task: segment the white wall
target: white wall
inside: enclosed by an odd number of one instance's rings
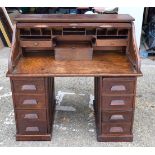
[[[135,27],[136,37],[138,48],[140,44],[140,41],[141,33],[142,25],[143,15],[144,7],[119,7],[119,9],[118,13],[121,14],[129,14],[133,17],[135,18],[135,22],[133,23],[135,23]]]

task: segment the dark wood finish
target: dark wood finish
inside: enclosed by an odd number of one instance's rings
[[[47,114],[46,109],[40,109],[42,110],[39,109],[35,110],[37,109],[26,110],[28,109],[24,110],[16,110],[16,115],[18,116],[16,116],[18,120],[24,121],[27,120],[32,121],[30,120],[35,121],[33,120],[38,121],[46,121],[47,117],[46,114],[46,112]]]
[[[29,108],[45,108],[46,106],[46,101],[45,103],[46,98],[45,94],[37,95],[27,94],[23,94],[23,92],[21,96],[21,94],[16,94],[14,95],[15,107],[18,108],[22,109]]]
[[[42,134],[46,134],[47,132],[47,122],[45,121],[25,121],[21,120],[23,121],[18,120],[17,127],[18,125],[18,131],[17,129],[18,133],[20,133],[22,135],[34,135],[38,134],[36,135],[40,134],[38,135]]]
[[[19,79],[14,79],[13,82],[13,89],[15,93],[29,93],[27,94],[36,93],[44,93],[45,89],[44,78],[29,78],[29,80],[28,80],[25,78],[21,78],[18,80]]]
[[[101,97],[102,101],[102,107],[100,108],[107,110],[133,110],[134,106],[133,104],[134,102],[134,96],[132,95],[126,95],[122,96],[121,94],[119,95],[117,95],[113,94],[115,95],[110,96],[112,95],[103,96]]]
[[[111,142],[124,141],[130,142],[133,140],[132,127],[133,127],[136,91],[136,85],[137,77],[142,75],[140,68],[140,59],[138,50],[135,39],[135,35],[133,21],[134,19],[128,15],[114,15],[110,14],[104,15],[30,15],[21,15],[16,18],[16,23],[14,28],[13,39],[7,75],[11,80],[12,94],[14,106],[17,132],[16,136],[16,140],[51,140],[51,136],[54,117],[55,106],[54,83],[54,77],[59,76],[63,77],[67,76],[91,76],[95,77],[94,83],[95,85],[95,97],[94,104],[96,128],[98,141],[113,141]]]
[[[17,78],[11,78],[11,86],[13,94],[13,99],[15,111],[15,115],[17,132],[16,139],[19,140],[50,140],[51,136],[50,135],[52,131],[52,125],[54,117],[54,110],[55,106],[54,95],[54,80],[50,78],[41,78],[43,77],[37,78],[23,78],[25,77],[20,78],[16,77]],[[42,135],[40,136],[36,136],[32,139],[32,135]],[[24,90],[22,90],[23,86],[25,86]],[[27,136],[24,135],[29,135]]]
[[[120,111],[104,111],[102,114],[102,121],[104,122],[115,123],[120,122],[118,123],[127,122],[131,122],[132,120],[133,112],[131,111],[124,111],[126,112],[122,111],[124,112]]]
[[[71,15],[53,14],[26,14],[24,15],[19,15],[15,20],[19,22],[56,22],[65,23],[63,22],[69,23],[80,22],[78,23],[87,22],[93,23],[100,22],[113,22],[111,23],[118,22],[129,22],[134,21],[134,18],[129,15],[123,14],[117,15],[113,14],[109,15],[108,14],[102,15],[95,15],[97,14],[91,15],[86,14],[84,15],[77,14],[75,15]]]
[[[102,123],[102,130],[103,134],[109,134],[113,135],[118,134],[131,134],[131,124],[129,123],[124,123],[120,122],[122,123]]]
[[[136,79],[134,78],[103,78],[103,86],[102,91],[104,95],[107,94],[120,94],[118,95],[123,94],[134,94],[135,92],[135,87]]]
[[[133,139],[132,131],[135,102],[135,94],[136,78],[132,77],[127,77],[121,78],[123,77],[113,78],[108,78],[96,77],[95,80],[96,81],[95,94],[96,101],[94,102],[96,119],[96,125],[97,123],[99,129],[97,131],[97,139],[100,141],[132,141]],[[120,86],[122,87],[119,87],[119,90],[121,89],[121,91],[119,91],[118,90],[118,87],[113,88],[113,84],[115,86]],[[125,85],[126,89],[121,85]],[[112,87],[115,91],[111,91]]]

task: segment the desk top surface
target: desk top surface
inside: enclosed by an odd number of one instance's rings
[[[77,22],[86,22],[90,23],[103,22],[129,22],[134,21],[134,18],[129,15],[125,14],[23,14],[18,16],[14,19],[18,22],[34,22],[32,23],[39,22],[59,22],[63,23],[64,22],[68,23]]]
[[[93,56],[93,60],[91,61],[56,61],[53,56],[37,56],[25,57],[21,57],[16,67],[13,72],[9,75],[7,76],[32,76],[30,77],[37,76],[58,76],[62,77],[69,76],[140,76],[141,74],[142,73],[137,73],[135,69],[131,66],[131,64],[128,59],[124,54],[118,53],[109,52],[104,54],[98,54]]]

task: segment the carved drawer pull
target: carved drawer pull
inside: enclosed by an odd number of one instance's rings
[[[23,103],[25,105],[34,105],[38,104],[37,100],[35,99],[26,99],[28,100],[24,100]]]
[[[115,132],[122,133],[123,132],[123,128],[121,127],[111,127],[110,130],[110,132]]]
[[[119,115],[115,114],[117,115],[112,115],[110,118],[110,120],[124,120],[124,116],[123,115]]]
[[[26,127],[26,131],[29,132],[39,132],[39,128],[37,127]]]
[[[36,114],[25,114],[24,118],[27,119],[38,119],[38,115]]]
[[[117,106],[121,105],[125,105],[125,104],[124,100],[112,100],[110,104],[110,105]]]
[[[126,89],[127,88],[123,85],[116,85],[111,87],[111,91],[125,91]]]
[[[22,91],[27,90],[36,90],[36,86],[34,85],[23,85],[21,89]]]

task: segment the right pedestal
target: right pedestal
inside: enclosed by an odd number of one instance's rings
[[[95,99],[94,103],[95,115],[96,122],[97,136],[97,140],[103,142],[129,142],[133,141],[133,136],[132,132],[134,116],[135,101],[136,87],[136,77],[114,77],[116,78],[110,77],[95,77]]]

